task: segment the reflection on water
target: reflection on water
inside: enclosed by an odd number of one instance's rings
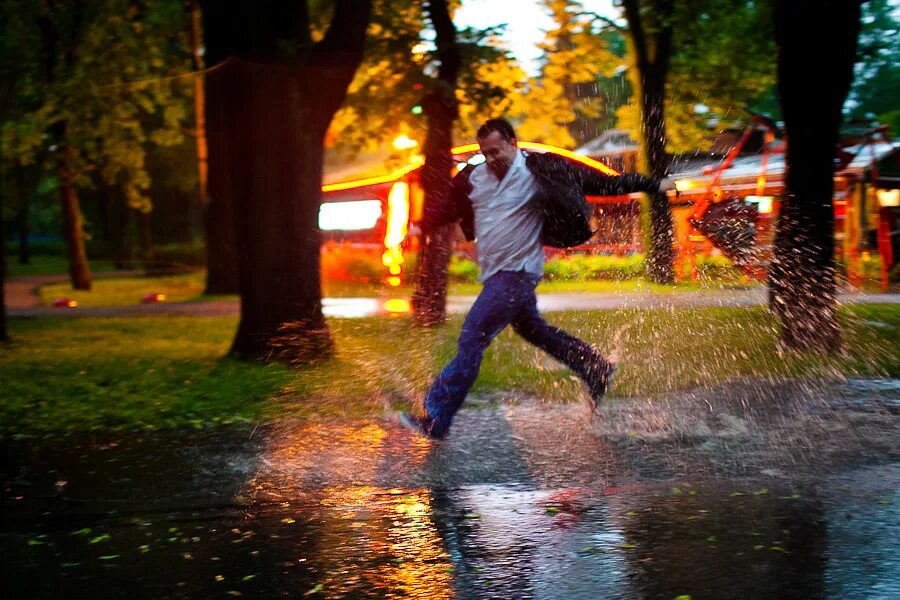
[[[900,467],[888,454],[868,468],[852,462],[829,471],[790,467],[782,452],[775,453],[777,470],[757,466],[752,476],[724,475],[711,469],[705,453],[725,454],[698,434],[677,446],[668,435],[644,436],[634,443],[627,432],[639,426],[660,431],[687,431],[675,415],[664,421],[628,418],[610,412],[601,432],[578,423],[583,411],[536,406],[462,413],[451,440],[434,445],[387,421],[283,424],[252,445],[237,442],[223,454],[220,442],[183,447],[159,437],[114,446],[45,449],[39,466],[42,478],[16,464],[24,454],[13,452],[4,489],[0,572],[11,597],[174,598],[239,597],[380,598],[726,598],[900,598],[900,521],[896,493],[900,485]],[[879,412],[877,450],[885,446],[890,423]],[[742,456],[735,445],[727,453],[736,461]],[[204,491],[217,501],[196,501]]]

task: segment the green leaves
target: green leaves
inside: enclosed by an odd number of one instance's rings
[[[0,76],[15,100],[0,104],[0,152],[5,159],[27,166],[43,157],[51,171],[57,169],[62,147],[75,152],[71,167],[76,185],[82,188],[96,184],[98,178],[123,186],[129,206],[149,211],[149,180],[146,167],[147,142],[168,146],[180,143],[192,96],[191,79],[169,77],[191,69],[187,44],[187,15],[177,0],[151,0],[142,4],[139,12],[126,0],[101,0],[89,3],[61,3],[50,10],[41,3],[11,0],[0,8],[0,34],[5,60],[0,61]]]

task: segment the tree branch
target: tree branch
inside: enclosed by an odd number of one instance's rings
[[[585,16],[590,17],[591,21],[601,21],[614,30],[624,33],[628,30],[628,28],[618,24],[613,19],[598,14],[598,13],[590,11],[580,11],[582,12],[573,13],[573,17]]]
[[[637,66],[640,72],[644,72],[647,67],[647,44],[646,37],[641,20],[639,0],[623,0],[622,4],[626,15],[633,43]]]
[[[447,0],[429,0],[427,7],[429,16],[436,33],[436,40],[437,52],[440,62],[438,77],[441,81],[448,83],[451,87],[455,88],[458,74],[461,64],[461,57],[456,40],[456,30],[449,12]]]
[[[337,0],[333,17],[324,38],[314,46],[314,52],[321,53],[328,53],[335,52],[357,54],[361,57],[364,50],[366,33],[371,15],[372,0]]]

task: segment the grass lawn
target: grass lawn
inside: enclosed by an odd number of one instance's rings
[[[7,258],[8,276],[67,274],[69,266],[67,257],[60,255],[35,254],[31,256],[27,265],[20,264],[14,251],[8,250]],[[91,261],[90,266],[92,272],[108,272],[113,270],[113,264],[108,261]]]
[[[88,307],[129,305],[138,304],[145,295],[152,293],[164,293],[168,302],[198,301],[220,298],[236,298],[236,296],[212,297],[203,295],[206,273],[200,271],[190,273],[159,277],[129,277],[96,279],[90,291],[73,290],[68,283],[44,285],[40,291],[43,302],[48,305],[59,298],[69,298],[77,301],[80,306]],[[538,288],[539,293],[588,292],[613,292],[650,291],[664,293],[674,293],[687,291],[747,288],[747,284],[707,282],[682,282],[672,286],[656,285],[640,279],[631,279],[622,281],[583,281],[569,280],[543,281]],[[393,288],[384,285],[334,281],[323,281],[323,296],[328,297],[410,297],[413,292],[412,286],[406,285]],[[482,286],[476,283],[452,283],[449,288],[450,295],[472,296],[477,295]]]
[[[453,354],[461,316],[436,332],[415,329],[408,318],[389,319],[329,320],[338,350],[335,358],[320,365],[291,370],[281,365],[248,364],[225,358],[236,324],[235,318],[145,317],[137,318],[15,319],[9,324],[14,341],[0,349],[0,436],[54,434],[71,431],[148,429],[180,426],[209,427],[224,423],[269,420],[288,414],[304,417],[381,415],[383,396],[403,403],[421,398],[434,374]],[[710,385],[738,376],[788,376],[853,374],[900,376],[900,306],[854,305],[840,311],[850,351],[844,358],[778,357],[775,351],[776,323],[763,308],[714,308],[671,310],[626,310],[552,313],[548,320],[596,344],[622,365],[610,397],[648,397],[674,390]],[[474,393],[513,390],[536,395],[548,402],[568,402],[584,398],[581,384],[566,370],[507,330],[489,348]]]

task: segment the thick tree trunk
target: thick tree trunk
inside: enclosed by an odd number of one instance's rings
[[[665,176],[668,168],[668,160],[665,152],[666,132],[664,108],[665,104],[665,86],[670,64],[673,33],[671,19],[674,8],[672,0],[647,0],[652,10],[642,11],[640,0],[623,0],[622,4],[629,26],[631,48],[637,72],[637,88],[641,109],[642,125],[642,157],[648,174],[659,178]],[[645,243],[647,247],[646,269],[649,277],[656,283],[674,283],[674,230],[669,202],[665,193],[646,194],[642,208]]]
[[[428,7],[430,17],[436,33],[436,43],[441,64],[435,86],[423,102],[423,107],[428,119],[428,129],[423,149],[425,158],[421,179],[424,190],[424,201],[427,206],[432,203],[444,203],[450,191],[453,162],[451,151],[453,125],[458,115],[458,110],[455,93],[461,60],[456,40],[456,31],[451,19],[446,0],[430,0]],[[422,326],[434,326],[446,321],[446,302],[448,279],[447,271],[450,258],[452,239],[452,227],[444,227],[427,235],[421,248],[416,287],[413,298],[414,322]]]
[[[74,182],[73,164],[74,160],[74,151],[66,145],[63,151],[63,163],[60,172],[60,187],[64,232],[69,262],[69,271],[71,284],[74,289],[81,290],[90,290],[92,281],[85,248],[82,215]]]
[[[231,152],[234,148],[230,138],[234,123],[228,113],[229,80],[233,75],[227,66],[206,74],[204,78],[205,120],[205,134],[211,149],[207,156],[208,173],[206,197],[201,199],[204,203],[204,224],[205,228],[207,274],[205,294],[235,294],[239,292],[237,253],[232,205],[234,193],[231,178],[235,167],[231,161]],[[219,38],[207,39],[207,59],[215,65],[229,58],[228,43],[233,40],[220,34]],[[203,11],[204,18],[213,19],[213,23],[222,17],[215,11],[222,10],[221,5],[212,5]]]
[[[330,118],[310,119],[317,96],[303,92],[313,75],[303,66],[234,61],[225,68],[230,72],[230,115],[237,126],[231,149],[236,163],[243,166],[232,173],[232,186],[235,191],[234,216],[238,249],[241,301],[241,319],[231,352],[242,357],[305,363],[329,357],[333,344],[322,311],[320,276],[320,235],[317,229],[324,153],[324,137]],[[326,83],[319,80],[320,91]]]
[[[243,358],[306,363],[330,357],[333,345],[322,311],[320,277],[320,236],[318,225],[325,133],[346,92],[361,61],[372,0],[335,0],[331,23],[321,41],[312,43],[306,2],[244,2],[229,3],[210,1],[202,5],[208,61],[220,65],[207,81],[221,87],[217,96],[207,87],[207,122],[210,144],[209,190],[214,202],[226,168],[230,179],[223,197],[230,199],[238,259],[241,318],[231,353]]]
[[[773,261],[770,270],[770,306],[779,318],[781,326],[780,346],[788,350],[832,352],[842,349],[842,338],[836,314],[836,291],[834,248],[833,169],[842,116],[841,111],[851,84],[860,22],[860,4],[854,1],[829,0],[825,4],[790,0],[776,2],[775,16],[776,40],[778,47],[778,87],[787,140],[787,184],[777,228]],[[809,25],[809,15],[813,10],[821,17],[816,36],[820,43],[811,43],[802,33]]]

